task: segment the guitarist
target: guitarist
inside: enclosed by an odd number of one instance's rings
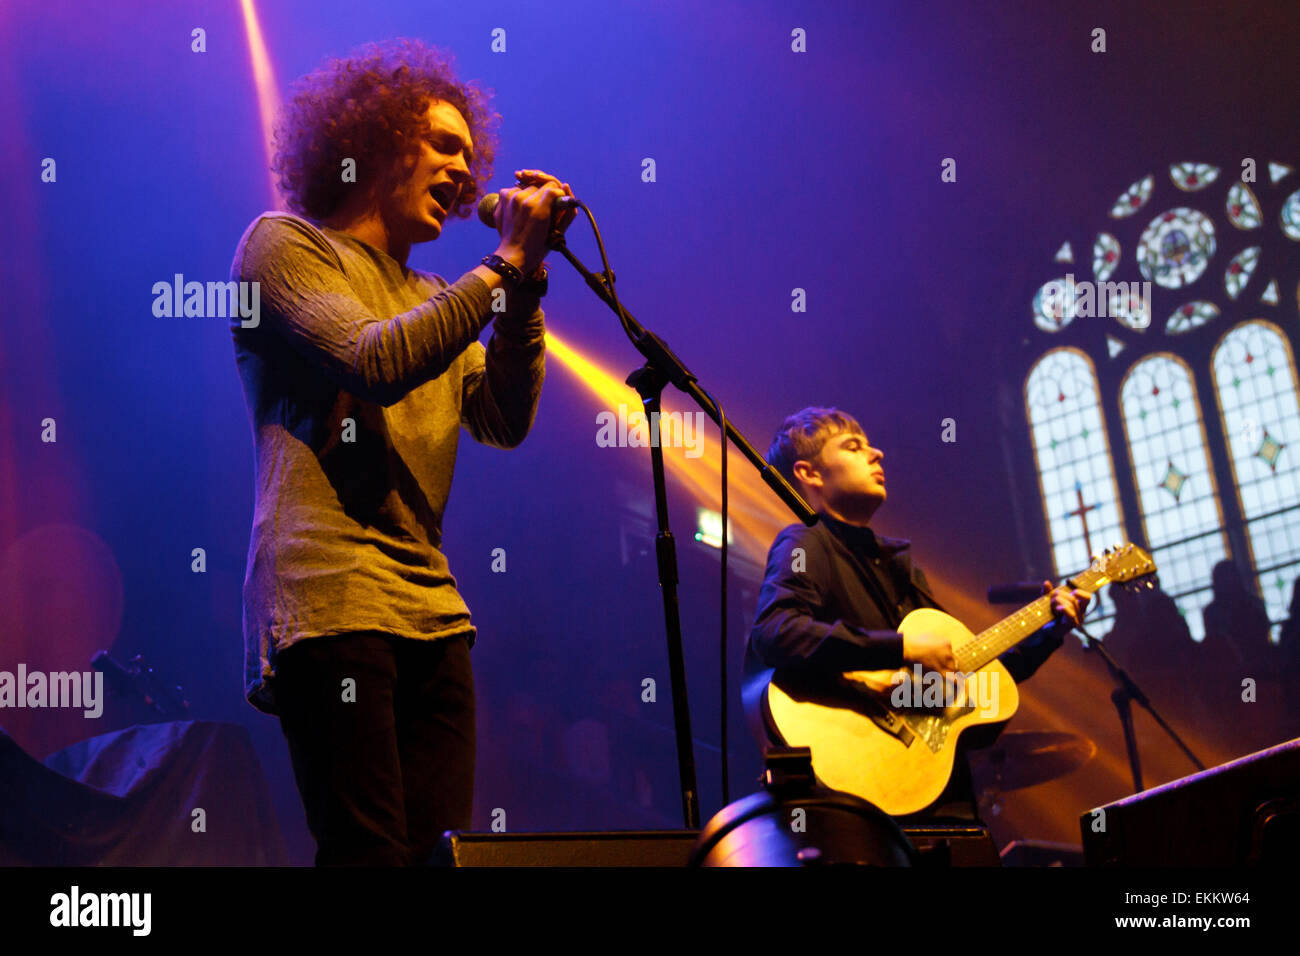
[[[905,636],[896,630],[907,613],[924,606],[944,611],[932,594],[922,570],[910,561],[908,541],[877,535],[868,525],[886,498],[882,451],[872,447],[857,420],[838,409],[810,407],[791,415],[780,426],[765,459],[804,495],[821,519],[812,528],[799,523],[784,528],[772,544],[745,657],[746,684],[774,673],[782,680],[807,681],[842,672],[891,670],[919,663],[925,669],[952,673],[957,663],[949,639],[929,634]],[[1091,596],[1086,590],[1054,589],[1044,581],[1044,593],[1051,592],[1054,621],[999,658],[1016,682],[1029,678],[1081,620]],[[928,807],[901,820],[978,822],[969,768],[960,753],[946,790]],[[880,678],[868,688],[887,701],[892,684]]]

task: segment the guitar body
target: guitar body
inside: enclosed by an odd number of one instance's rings
[[[810,747],[815,775],[828,787],[860,796],[895,817],[922,810],[939,797],[951,777],[959,736],[974,727],[1005,724],[1017,710],[1019,699],[1015,681],[996,658],[971,674],[964,687],[943,688],[932,673],[919,685],[909,680],[889,686],[892,671],[850,673],[824,687],[789,687],[770,682],[765,693],[770,727],[785,745]],[[898,629],[905,635],[928,632],[948,638],[960,661],[962,647],[979,639],[957,619],[937,610],[925,608],[909,612]],[[868,681],[884,691],[869,691],[862,685]]]

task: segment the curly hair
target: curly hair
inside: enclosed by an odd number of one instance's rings
[[[395,163],[415,155],[428,133],[426,113],[433,101],[445,101],[456,107],[465,119],[474,146],[471,177],[449,214],[467,219],[473,212],[483,182],[490,176],[496,152],[500,115],[489,109],[490,90],[455,79],[453,55],[415,39],[402,38],[363,45],[344,58],[331,59],[293,84],[292,96],[277,122],[274,134],[275,154],[271,165],[289,208],[300,215],[319,220],[329,217],[343,201],[349,188],[376,188]],[[340,166],[347,157],[356,161],[357,183],[344,183]]]
[[[794,487],[799,487],[793,471],[795,461],[812,461],[830,438],[844,432],[863,435],[863,429],[854,417],[835,408],[807,407],[786,418],[779,427],[766,455],[766,461],[780,473]]]

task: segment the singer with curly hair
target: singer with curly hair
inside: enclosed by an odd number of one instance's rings
[[[495,162],[497,120],[484,90],[456,79],[450,56],[417,40],[370,44],[298,80],[275,131],[275,170],[289,212],[263,212],[238,241],[230,278],[258,285],[260,320],[249,328],[237,318],[230,327],[255,448],[255,498],[243,593],[246,699],[259,710],[279,717],[316,849],[316,865],[406,865],[424,863],[443,830],[470,827],[475,757],[475,698],[469,652],[477,634],[440,546],[461,427],[480,443],[510,449],[522,443],[534,420],[544,376],[544,256],[555,200],[573,191],[542,170],[517,170],[518,185],[499,194],[496,250],[452,282],[407,266],[412,245],[439,239],[448,216],[468,217]],[[477,340],[489,322],[493,329],[486,348]]]

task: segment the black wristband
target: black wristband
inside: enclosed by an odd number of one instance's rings
[[[484,257],[480,262],[485,266],[501,275],[510,288],[516,288],[524,279],[522,271],[517,267],[502,257],[494,253]]]
[[[545,296],[548,290],[548,267],[543,263],[534,273],[529,276],[518,286],[518,290],[540,298]]]

